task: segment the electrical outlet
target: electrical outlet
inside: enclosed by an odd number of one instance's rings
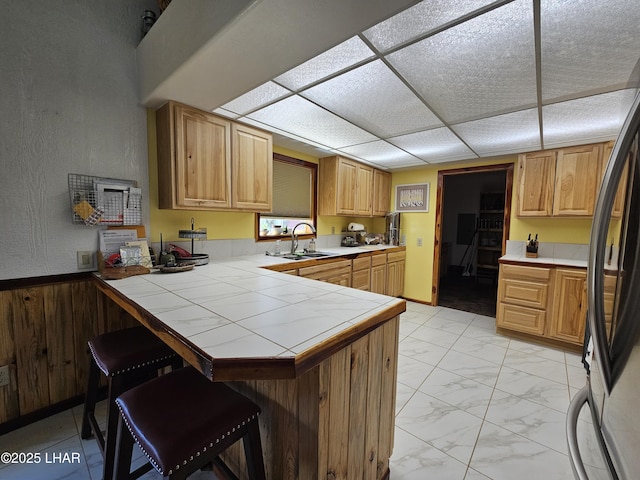
[[[335,233],[335,226],[332,226],[331,229],[331,234],[334,235]]]
[[[9,365],[5,365],[5,366],[0,367],[0,387],[4,386],[9,385],[10,381],[9,372]]]
[[[91,251],[77,251],[77,269],[95,269],[94,257],[94,253]]]
[[[423,245],[423,239],[420,237],[418,237],[417,240],[417,246],[420,247]]]

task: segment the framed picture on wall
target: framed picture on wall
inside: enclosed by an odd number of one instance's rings
[[[429,208],[429,183],[425,183],[421,184],[414,184],[396,185],[395,210],[399,212],[428,212]]]

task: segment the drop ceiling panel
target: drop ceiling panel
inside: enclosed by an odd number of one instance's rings
[[[237,114],[242,115],[255,110],[267,104],[291,94],[289,90],[273,82],[266,82],[266,83],[222,106],[221,108],[225,109]]]
[[[280,76],[276,77],[275,81],[293,90],[298,90],[362,61],[373,57],[374,55],[370,48],[358,37],[354,37],[337,46],[288,71]]]
[[[388,55],[390,62],[416,89],[426,100],[430,107],[448,123],[458,123],[535,106],[537,101],[532,1],[518,0]]]
[[[389,168],[394,167],[420,165],[424,165],[423,161],[387,142],[381,140],[368,143],[339,149],[348,155],[357,157],[370,163]]]
[[[365,31],[364,35],[379,51],[383,52],[421,36],[442,26],[484,6],[495,2],[484,0],[467,0],[463,2],[452,2],[448,0],[426,0]]]
[[[630,6],[630,2],[623,0],[591,1],[553,0],[541,0],[542,74],[542,92],[543,102],[551,99],[587,93],[599,93],[628,86],[638,86],[640,71],[637,64],[640,50],[640,35],[638,31],[640,23],[640,5]]]
[[[273,126],[284,132],[289,132],[299,137],[308,139],[332,148],[344,147],[376,140],[376,137],[369,133],[305,99],[294,95],[250,114],[248,118]]]
[[[440,163],[478,158],[450,129],[444,127],[392,138],[389,139],[389,142],[425,161],[429,163]]]
[[[539,150],[541,149],[541,141],[538,112],[537,108],[483,119],[451,126],[451,127],[479,156],[490,156]]]
[[[304,91],[301,95],[327,108],[338,115],[370,132],[383,138],[440,126],[443,124],[381,60],[376,60]]]
[[[595,142],[615,139],[619,133],[635,97],[636,89],[628,89],[619,91],[555,104],[543,107],[542,111],[543,123],[543,139],[545,148]]]

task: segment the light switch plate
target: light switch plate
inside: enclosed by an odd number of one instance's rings
[[[90,251],[77,251],[77,268],[85,270],[88,269],[95,269],[95,257],[94,252]]]

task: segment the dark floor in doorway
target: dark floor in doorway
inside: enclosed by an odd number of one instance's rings
[[[443,277],[440,282],[438,304],[442,306],[492,317],[496,317],[497,286],[494,281],[487,279],[481,279],[477,281],[474,276],[465,277],[461,276],[449,276]]]

